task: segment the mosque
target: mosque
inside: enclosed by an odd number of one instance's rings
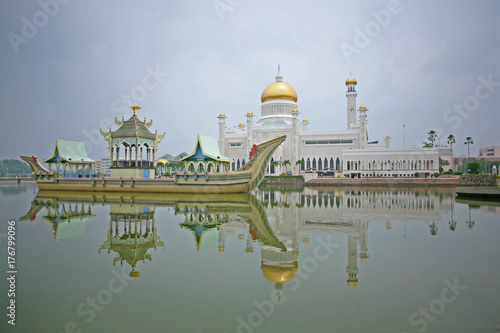
[[[345,130],[329,131],[309,131],[309,121],[305,118],[301,119],[298,104],[298,96],[294,88],[285,82],[279,66],[274,82],[267,86],[261,94],[261,116],[254,124],[254,115],[252,111],[246,113],[246,123],[241,121],[237,127],[231,128],[226,126],[226,114],[219,113],[219,147],[221,154],[233,160],[229,170],[237,170],[248,161],[248,153],[254,144],[258,144],[285,134],[288,139],[275,151],[268,169],[268,174],[278,174],[290,170],[294,175],[306,172],[314,172],[326,175],[348,177],[383,177],[398,176],[403,177],[428,176],[439,171],[439,150],[435,148],[390,148],[390,137],[386,136],[382,142],[368,140],[367,121],[368,108],[364,105],[357,107],[357,80],[351,76],[346,80],[347,122]],[[289,161],[289,165],[283,165],[283,161]]]

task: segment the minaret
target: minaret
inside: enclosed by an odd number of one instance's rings
[[[355,89],[355,88],[357,84],[357,80],[350,76],[346,81],[345,83],[347,87],[346,95],[347,101],[347,129],[351,129],[352,125],[356,123],[356,101],[357,93]]]
[[[365,262],[370,256],[368,252],[368,234],[367,234],[369,223],[368,221],[364,222],[360,222],[360,231],[361,235],[360,244],[360,256],[359,256],[362,262]]]
[[[362,149],[366,148],[367,142],[368,142],[367,127],[367,116],[366,112],[370,109],[367,109],[365,105],[361,105],[359,109],[358,110],[360,114],[359,117],[360,128],[359,132],[359,136],[360,148]]]
[[[296,108],[292,110],[292,141],[290,159],[291,164],[294,171],[293,173],[298,175],[300,170],[300,166],[295,164],[299,157],[299,146],[298,142],[299,130],[299,121],[298,117],[300,113],[299,112]]]
[[[253,139],[254,134],[253,133],[253,119],[254,115],[252,111],[248,111],[246,115],[247,119],[247,144],[246,148],[248,153],[252,148],[254,140]]]
[[[357,240],[354,236],[348,235],[348,264],[346,268],[346,272],[348,273],[347,285],[353,290],[357,285],[358,281],[357,252]]]
[[[222,155],[225,155],[225,119],[226,117],[224,113],[220,113],[218,117],[217,117],[219,120],[219,140],[218,145],[219,143],[219,149]]]

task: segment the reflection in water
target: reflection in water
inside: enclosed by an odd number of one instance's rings
[[[199,195],[122,195],[118,193],[39,192],[31,203],[23,202],[14,215],[19,216],[28,211],[17,226],[24,240],[19,260],[24,266],[25,277],[21,284],[26,296],[20,295],[19,303],[41,315],[23,323],[27,332],[36,331],[36,325],[45,325],[42,331],[56,331],[73,319],[88,330],[104,332],[121,323],[114,331],[157,331],[167,321],[172,332],[233,332],[239,330],[239,317],[255,325],[257,314],[263,318],[261,327],[248,326],[256,332],[297,331],[331,331],[333,322],[336,330],[348,332],[412,332],[408,317],[435,298],[439,299],[444,279],[469,287],[444,315],[432,323],[432,331],[450,331],[446,326],[453,320],[460,326],[469,325],[465,331],[473,331],[468,309],[477,309],[472,314],[483,322],[492,317],[498,298],[497,285],[498,267],[490,264],[498,250],[496,239],[500,226],[497,222],[500,203],[455,199],[453,189],[381,189],[310,188],[296,192],[267,188],[250,195],[211,196]],[[109,281],[117,281],[118,273],[123,281],[137,276],[125,293],[112,295],[115,300],[86,327],[86,316],[75,317],[75,309],[91,295],[103,296]],[[136,309],[141,303],[142,322],[122,315]],[[43,294],[56,301],[49,308],[41,297],[28,297]],[[55,311],[63,313],[49,323],[43,319]],[[185,308],[198,315],[185,322]],[[259,309],[265,306],[269,314],[272,304],[275,312],[269,317]],[[320,261],[316,255],[318,248],[325,259]],[[161,251],[168,243],[171,251]],[[319,328],[310,328],[313,320]],[[32,200],[30,192],[23,196]],[[479,271],[482,279],[477,284]]]
[[[29,212],[19,219],[34,221],[44,209],[48,212],[42,218],[50,223],[53,231],[54,241],[65,239],[70,239],[74,237],[83,235],[85,228],[87,222],[93,217],[91,205],[87,203],[71,202],[60,202],[57,197],[37,197],[33,199]]]
[[[245,252],[253,255],[256,241],[260,243],[261,270],[264,277],[274,284],[278,291],[283,288],[283,284],[294,279],[299,267],[298,259],[301,245],[306,246],[312,234],[346,235],[347,239],[346,283],[353,290],[358,284],[358,259],[363,262],[370,258],[368,243],[369,222],[382,222],[389,232],[393,221],[405,221],[404,235],[406,239],[406,222],[422,222],[427,224],[431,235],[436,236],[439,230],[438,223],[442,211],[450,208],[449,230],[455,231],[458,225],[453,216],[453,192],[446,189],[436,192],[426,189],[418,189],[393,191],[387,188],[358,190],[348,189],[307,189],[302,192],[291,192],[267,189],[257,193],[260,201],[254,195],[175,195],[171,194],[159,195],[142,194],[124,195],[108,193],[104,195],[69,192],[48,192],[40,191],[32,202],[30,210],[22,219],[34,220],[44,208],[48,211],[43,218],[52,224],[55,240],[82,235],[85,222],[92,218],[92,204],[110,205],[109,227],[106,239],[99,249],[99,254],[104,251],[117,253],[112,265],[127,263],[131,268],[130,277],[140,276],[136,268],[138,261],[152,261],[150,250],[155,251],[159,247],[164,247],[164,243],[157,234],[155,212],[157,207],[173,207],[176,215],[184,215],[180,228],[192,233],[197,252],[217,246],[219,253],[227,250],[226,241],[229,236],[246,242]],[[471,230],[476,222],[471,219],[471,210],[468,204],[467,226]]]
[[[155,225],[155,207],[136,205],[112,205],[110,211],[109,227],[107,239],[99,249],[98,253],[106,249],[108,254],[112,251],[117,254],[113,261],[114,266],[118,261],[122,266],[124,261],[128,263],[133,269],[129,274],[130,277],[137,277],[141,274],[135,270],[138,261],[152,260],[151,255],[148,251],[150,248],[156,250],[157,247],[164,247],[164,243],[159,239]]]

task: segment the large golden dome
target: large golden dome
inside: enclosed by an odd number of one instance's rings
[[[261,102],[263,103],[270,100],[289,100],[295,102],[298,100],[297,94],[293,87],[286,83],[282,81],[276,81],[265,88],[261,96]]]
[[[289,100],[297,103],[298,98],[297,94],[293,87],[283,81],[283,77],[278,66],[278,72],[276,76],[276,82],[271,83],[270,85],[266,87],[262,93],[261,98],[261,102],[263,103],[270,100]]]
[[[265,278],[271,282],[280,283],[286,282],[294,279],[296,273],[298,269],[298,264],[295,262],[293,266],[287,266],[270,265],[262,264],[261,267],[262,272]]]

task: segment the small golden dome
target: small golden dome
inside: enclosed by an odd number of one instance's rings
[[[253,115],[253,112],[252,111],[248,111],[247,114],[248,115]]]
[[[264,90],[261,96],[261,102],[263,103],[267,101],[274,100],[289,100],[297,103],[298,98],[297,94],[293,87],[286,83],[282,81],[276,81],[267,86]]]
[[[244,122],[240,122],[239,124],[240,126],[244,126],[245,125]]]
[[[345,83],[347,85],[352,84],[357,85],[357,80],[354,78],[351,77],[347,79]]]
[[[351,281],[347,281],[349,288],[353,291],[357,286],[357,281],[353,280]]]
[[[298,113],[298,109],[296,108],[295,107],[292,111],[292,113]]]
[[[225,117],[225,114],[224,113],[220,113],[219,116],[220,117]]]
[[[261,267],[262,272],[265,278],[270,281],[276,283],[281,283],[293,280],[298,269],[298,265],[296,261],[293,266],[289,267],[285,267],[276,265],[268,265],[262,264]]]
[[[305,119],[304,118],[303,123],[308,123],[308,121],[309,120]]]
[[[219,252],[224,252],[225,251],[225,247],[221,246],[218,248]]]
[[[361,105],[359,109],[366,109],[366,106],[365,105]]]
[[[253,248],[250,247],[246,249],[245,252],[249,254],[253,253],[254,252]]]

